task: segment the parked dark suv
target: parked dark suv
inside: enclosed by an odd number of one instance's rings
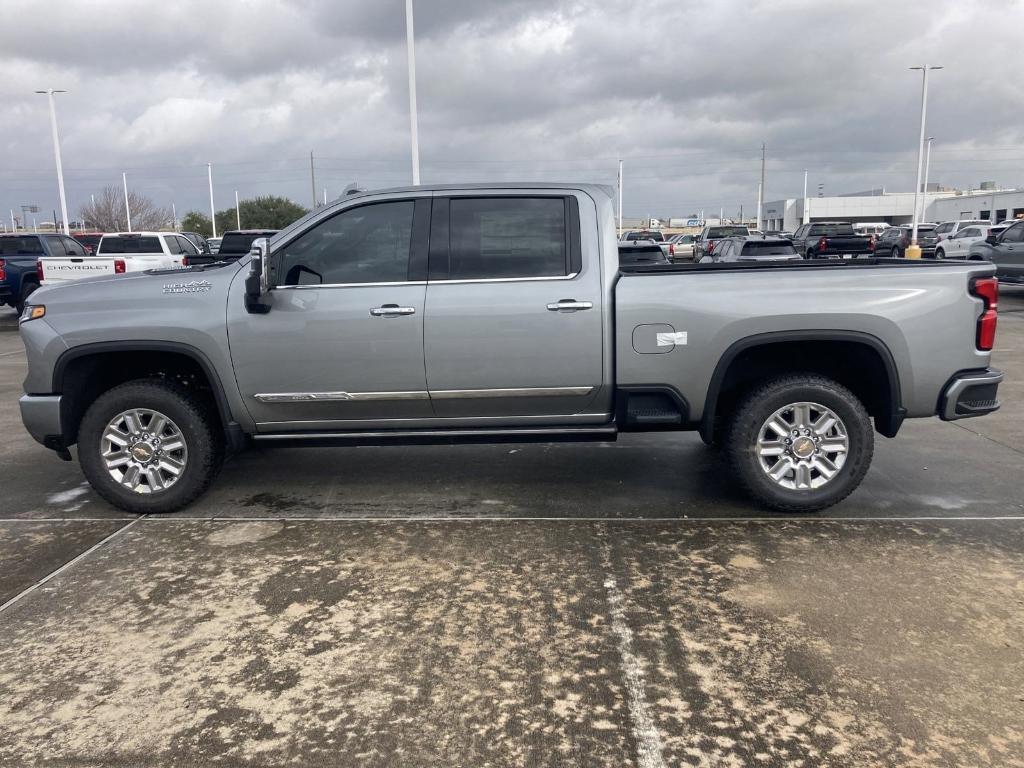
[[[912,232],[912,225],[902,225],[888,228],[878,236],[875,246],[875,252],[877,256],[899,258],[905,257],[906,248],[911,244]],[[938,237],[936,233],[937,224],[918,224],[918,244],[922,251],[922,258],[935,258]]]
[[[270,229],[231,230],[224,233],[216,254],[204,253],[197,256],[188,256],[188,266],[207,264],[219,261],[236,261],[241,257],[249,253],[253,242],[260,238],[270,238],[280,230]]]
[[[37,269],[37,259],[46,256],[65,257],[69,256],[86,257],[87,253],[83,245],[70,237],[60,234],[10,233],[0,235],[0,304],[7,304],[22,313],[26,299],[39,287],[39,279]]]

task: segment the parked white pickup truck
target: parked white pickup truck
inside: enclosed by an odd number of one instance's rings
[[[183,257],[198,255],[198,250],[185,236],[171,232],[134,232],[104,234],[94,256],[41,257],[38,261],[38,268],[41,284],[48,285],[91,277],[149,270],[181,267]]]

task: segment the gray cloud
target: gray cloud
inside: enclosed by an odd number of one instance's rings
[[[424,181],[539,178],[614,182],[617,157],[626,157],[626,214],[677,214],[754,205],[761,141],[768,143],[768,198],[800,195],[804,168],[831,193],[880,186],[909,190],[913,185],[920,77],[906,67],[926,61],[946,66],[932,78],[929,133],[936,137],[931,179],[964,187],[985,179],[1024,186],[1024,138],[1020,126],[1024,89],[1016,74],[1024,7],[1020,1],[910,0],[906,2],[785,0],[694,2],[651,0],[416,0],[421,147]],[[279,193],[309,204],[308,151],[318,155],[318,181],[335,193],[352,180],[377,187],[409,181],[404,0],[290,0],[210,3],[198,1],[97,3],[67,1],[54,15],[19,9],[0,49],[5,120],[0,123],[0,214],[32,202],[49,211],[57,204],[45,99],[30,92],[49,85],[70,90],[57,98],[71,209],[126,171],[133,188],[181,211],[206,207],[206,161],[214,162],[218,207],[228,207],[234,196]]]

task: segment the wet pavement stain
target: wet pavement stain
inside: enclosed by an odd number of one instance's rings
[[[451,766],[1024,766],[1024,647],[1024,527],[1012,522],[972,524],[726,523],[712,524],[541,522],[357,523],[143,521],[53,581],[54,592],[31,596],[0,616],[0,765]]]

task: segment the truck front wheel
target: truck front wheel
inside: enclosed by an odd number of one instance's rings
[[[86,411],[79,429],[78,442],[79,460],[85,476],[97,493],[116,507],[134,513],[167,513],[184,507],[204,492],[218,473],[223,459],[223,441],[209,406],[184,387],[162,380],[136,380],[115,387],[99,396]]]
[[[869,416],[853,392],[833,380],[814,374],[783,376],[767,382],[748,395],[740,404],[731,422],[727,442],[729,458],[743,486],[756,501],[772,509],[785,512],[814,512],[838,503],[858,487],[869,467],[873,452],[873,435]]]

